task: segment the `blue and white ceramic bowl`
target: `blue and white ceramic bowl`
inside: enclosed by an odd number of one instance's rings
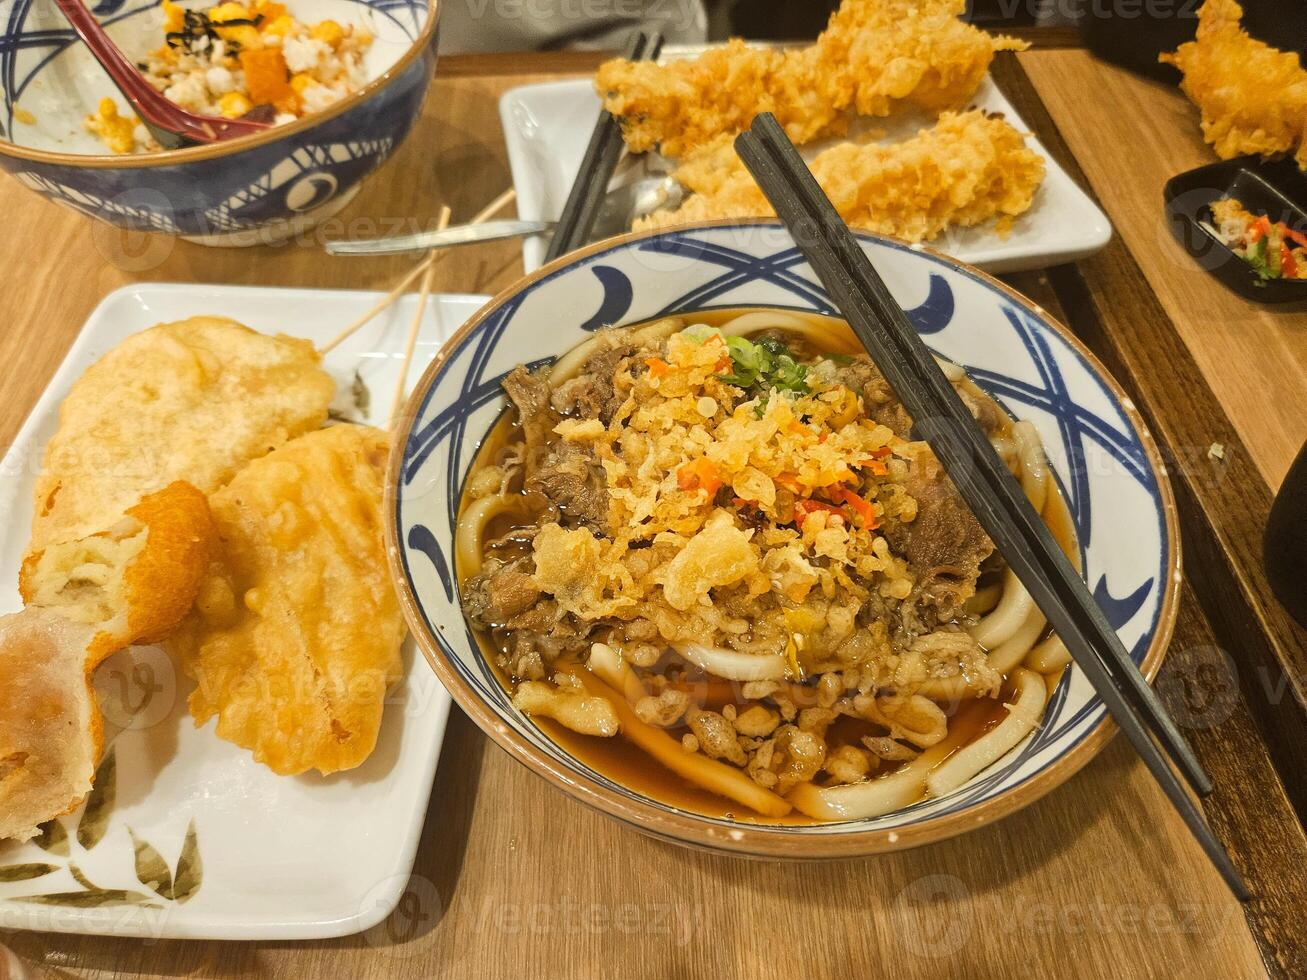
[[[458,599],[453,539],[461,489],[482,441],[505,406],[499,380],[517,364],[546,364],[600,327],[707,309],[756,305],[833,314],[827,295],[785,231],[771,222],[714,224],[610,240],[550,264],[495,298],[449,342],[416,389],[392,457],[386,511],[395,574],[412,628],[446,687],[477,723],[512,755],[582,802],[667,839],[754,855],[820,857],[871,853],[916,845],[963,832],[1022,807],[1071,776],[1102,747],[1114,729],[1101,702],[1078,669],[1066,673],[1033,735],[958,791],[876,819],[809,826],[768,826],[707,817],[670,807],[615,783],[569,756],[513,707],[465,623]],[[1127,398],[1088,351],[1042,310],[987,275],[928,250],[864,235],[863,245],[931,348],[967,368],[972,378],[1017,417],[1033,421],[1041,434],[1077,527],[1088,583],[1134,659],[1150,677],[1156,672],[1173,628],[1179,575],[1179,546],[1172,494],[1153,441]]]
[[[216,244],[249,244],[287,237],[338,211],[354,196],[361,181],[391,155],[407,135],[420,110],[436,66],[437,0],[286,0],[291,12],[304,22],[330,19],[366,28],[376,38],[363,60],[370,84],[327,110],[265,132],[218,144],[142,155],[110,155],[82,122],[104,96],[113,96],[123,110],[124,101],[86,47],[75,36],[52,1],[13,0],[0,6],[0,165],[25,185],[48,198],[123,228],[174,234]],[[102,0],[91,9],[128,57],[160,46],[163,14],[157,0]]]

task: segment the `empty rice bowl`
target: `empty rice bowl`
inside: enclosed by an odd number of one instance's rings
[[[37,193],[122,228],[180,235],[210,244],[259,244],[286,238],[341,210],[353,197],[361,181],[391,155],[407,135],[420,110],[435,69],[438,0],[289,0],[285,2],[155,4],[154,0],[131,0],[103,22],[112,40],[140,65],[148,80],[184,109],[235,118],[249,111],[278,124],[264,132],[216,144],[162,152],[84,45],[65,43],[71,32],[54,5],[28,4],[0,32],[0,45],[14,52],[14,68],[0,82],[0,165]]]
[[[899,849],[951,836],[1019,809],[1070,776],[1103,746],[1113,729],[1101,702],[1077,669],[1057,675],[1066,652],[1038,641],[1040,630],[998,630],[997,619],[1027,618],[1018,589],[994,588],[995,611],[974,629],[1009,680],[991,731],[945,760],[922,755],[891,774],[859,781],[856,773],[834,794],[811,782],[787,791],[791,812],[772,796],[741,791],[732,805],[706,806],[701,793],[667,791],[679,784],[651,757],[634,769],[592,752],[539,714],[575,712],[570,726],[593,725],[596,737],[620,727],[628,738],[685,778],[697,781],[694,746],[652,738],[617,701],[615,716],[595,709],[594,697],[630,688],[631,672],[606,648],[595,646],[570,698],[549,700],[548,686],[532,684],[515,706],[493,660],[464,622],[459,586],[477,571],[467,549],[467,514],[456,542],[463,494],[484,441],[505,408],[499,381],[519,363],[548,363],[591,339],[598,324],[634,324],[669,314],[694,324],[696,311],[767,307],[754,318],[795,321],[789,310],[828,314],[824,294],[774,222],[714,223],[659,235],[635,235],[604,243],[548,266],[497,297],[452,340],[419,385],[405,416],[412,419],[392,456],[386,511],[395,571],[411,627],[446,687],[481,727],[520,760],[573,797],[650,833],[679,842],[758,856],[831,857]],[[973,380],[1023,425],[1011,427],[1014,454],[1043,439],[1052,480],[1069,508],[1082,563],[1124,643],[1150,678],[1159,665],[1174,622],[1179,559],[1173,502],[1153,444],[1132,408],[1089,353],[1041,311],[992,279],[930,251],[864,235],[864,245],[917,326],[940,356],[965,368]],[[783,669],[768,659],[684,646],[682,658],[748,684],[758,669]],[[586,355],[574,352],[554,369],[554,378],[569,377]],[[1059,377],[1056,397],[1030,378]],[[493,509],[493,494],[472,505]]]

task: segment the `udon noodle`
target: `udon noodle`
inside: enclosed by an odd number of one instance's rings
[[[1070,659],[1030,597],[999,557],[926,445],[911,439],[911,419],[843,322],[772,309],[708,313],[601,332],[537,374],[516,369],[503,383],[513,405],[483,448],[467,484],[457,535],[457,558],[465,610],[518,707],[590,767],[671,805],[753,821],[826,821],[868,818],[954,791],[1019,743],[1040,722],[1048,695]],[[1013,421],[955,365],[944,363],[947,376],[1065,548],[1076,556],[1069,520],[1033,425]]]

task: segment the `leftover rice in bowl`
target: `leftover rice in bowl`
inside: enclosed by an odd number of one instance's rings
[[[163,0],[164,42],[136,65],[149,83],[181,108],[200,114],[230,118],[250,118],[276,124],[286,123],[326,108],[363,87],[368,80],[361,59],[374,38],[367,31],[328,19],[310,25],[300,21],[276,0],[255,0],[251,3],[225,2],[204,10],[189,10],[170,0]],[[121,113],[115,100],[106,96],[86,119],[86,126],[115,154],[158,151],[161,147],[134,115]]]

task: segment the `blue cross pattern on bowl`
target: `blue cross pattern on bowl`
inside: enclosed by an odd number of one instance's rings
[[[545,365],[601,327],[711,309],[761,307],[834,314],[830,299],[787,233],[772,222],[721,223],[604,243],[546,268],[492,302],[457,335],[420,384],[395,477],[392,511],[402,571],[426,629],[428,653],[447,664],[464,684],[555,770],[627,799],[639,796],[569,756],[515,709],[462,617],[451,555],[462,487],[480,444],[507,403],[499,382],[516,364]],[[938,355],[960,365],[1012,415],[1036,425],[1074,521],[1087,582],[1136,662],[1155,670],[1173,623],[1179,564],[1173,501],[1156,449],[1134,407],[1087,350],[1035,306],[989,277],[928,250],[865,234],[861,241],[916,327]],[[956,815],[1038,779],[1042,793],[1067,776],[1047,778],[1049,767],[1099,730],[1107,715],[1102,703],[1078,669],[1064,674],[1034,735],[955,793],[851,826],[839,824],[764,828],[767,833],[824,835],[867,830],[892,832]],[[724,827],[740,825],[706,816],[699,820]]]

